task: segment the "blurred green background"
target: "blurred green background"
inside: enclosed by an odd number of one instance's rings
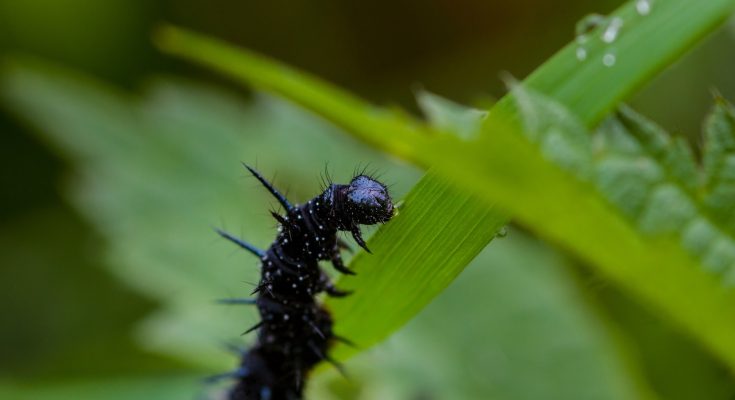
[[[346,179],[356,165],[369,163],[385,172],[399,198],[418,178],[421,172],[366,149],[325,124],[277,100],[239,90],[225,80],[163,56],[152,47],[149,34],[160,21],[175,23],[260,51],[340,85],[379,104],[396,105],[415,111],[414,90],[423,88],[461,102],[476,103],[503,95],[502,70],[521,79],[573,37],[575,22],[589,12],[609,13],[619,1],[371,1],[256,1],[0,0],[0,54],[3,60],[0,160],[0,397],[5,398],[129,398],[193,398],[205,390],[196,379],[235,363],[220,347],[226,342],[239,342],[238,332],[255,317],[247,311],[212,308],[211,299],[244,291],[255,277],[254,263],[217,241],[209,227],[221,224],[263,245],[273,233],[267,214],[269,199],[240,171],[239,161],[256,163],[297,199],[309,198],[319,189],[318,175],[326,163],[337,178]],[[495,241],[442,296],[390,340],[347,364],[354,379],[348,383],[328,371],[313,383],[314,398],[439,399],[635,398],[642,396],[681,399],[735,399],[735,383],[730,374],[689,340],[571,260],[513,228],[506,239]],[[735,34],[731,23],[634,97],[632,105],[669,129],[698,143],[700,122],[715,90],[735,100]],[[175,251],[187,246],[206,277],[175,269],[186,253]],[[126,142],[131,129],[160,134],[169,141],[142,137]],[[202,141],[218,160],[202,161]],[[88,180],[85,170],[92,166],[104,171]],[[96,150],[120,156],[96,161]],[[85,148],[81,143],[97,133],[99,141]],[[162,193],[140,189],[157,185]],[[183,223],[178,216],[197,215]],[[176,203],[169,214],[159,212]]]

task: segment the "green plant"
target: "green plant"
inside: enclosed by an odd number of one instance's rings
[[[687,240],[706,242],[716,236],[730,245],[729,229],[716,229],[706,238],[680,231],[698,217],[710,224],[728,216],[719,214],[707,217],[702,197],[686,198],[691,204],[681,205],[679,189],[698,190],[696,169],[680,141],[667,150],[665,134],[645,132],[656,138],[642,144],[660,171],[688,169],[688,176],[670,176],[674,190],[650,195],[662,204],[647,204],[660,213],[643,222],[632,220],[624,214],[632,201],[605,184],[614,179],[603,166],[596,179],[607,193],[595,191],[588,181],[595,171],[592,149],[585,128],[595,125],[624,97],[691,46],[698,39],[731,14],[735,5],[732,1],[710,1],[704,6],[683,0],[658,4],[655,14],[639,16],[632,1],[613,14],[625,21],[626,33],[611,45],[600,39],[589,43],[587,50],[592,58],[614,50],[618,61],[613,66],[577,60],[574,43],[560,52],[495,107],[475,137],[464,141],[451,132],[375,108],[327,84],[266,59],[175,28],[164,28],[157,39],[163,49],[216,69],[246,83],[283,96],[319,114],[368,143],[423,166],[434,166],[436,174],[444,176],[444,183],[431,172],[415,187],[414,193],[455,185],[463,187],[442,198],[456,199],[440,209],[432,208],[432,214],[448,214],[459,211],[468,218],[459,217],[439,230],[430,221],[416,231],[432,232],[444,246],[450,244],[472,255],[493,238],[506,213],[492,211],[496,202],[532,230],[576,252],[612,279],[658,307],[735,368],[735,344],[730,339],[735,331],[735,317],[731,316],[735,300],[733,292],[694,258],[702,253],[686,255]],[[357,269],[380,269],[383,279],[396,282],[392,262],[407,232],[398,222],[379,232],[375,252],[386,256],[355,260]],[[452,276],[472,257],[456,257],[452,263],[440,257],[448,252],[436,251],[434,259],[422,260],[423,276],[431,276],[441,270]],[[455,229],[467,232],[473,221],[489,225],[470,240],[456,235]],[[638,191],[644,199],[652,190],[652,182],[631,182],[626,190]],[[632,117],[627,120],[635,132],[654,130]],[[390,318],[383,318],[384,332],[367,334],[380,338],[395,328]],[[363,307],[379,307],[372,299],[355,297],[354,303],[363,301]],[[349,318],[350,313],[339,314],[342,306],[335,304],[338,317]],[[707,158],[715,157],[716,145],[711,145]],[[667,207],[676,207],[671,213],[683,212],[684,216],[669,215]],[[612,196],[620,209],[608,207]],[[683,234],[683,242],[668,236]],[[467,206],[468,197],[479,203]],[[682,292],[689,294],[685,300],[678,296]],[[415,280],[417,287],[430,286]],[[521,131],[531,140],[522,140]]]
[[[370,105],[330,85],[268,59],[177,28],[166,27],[157,34],[157,42],[164,50],[216,69],[243,82],[284,97],[312,111],[369,144],[429,170],[406,197],[399,216],[370,239],[374,255],[357,254],[350,265],[361,274],[339,284],[358,293],[347,300],[328,301],[342,334],[352,338],[364,348],[380,341],[404,324],[445,288],[494,237],[511,216],[542,237],[568,249],[605,276],[675,322],[729,366],[735,368],[735,345],[730,339],[735,332],[735,297],[729,286],[735,254],[731,227],[729,160],[733,137],[733,110],[721,100],[710,118],[703,166],[698,168],[688,148],[625,107],[614,118],[603,120],[625,98],[733,13],[735,1],[715,0],[701,4],[684,0],[656,2],[652,14],[640,16],[631,2],[614,13],[625,21],[624,30],[613,44],[594,39],[586,43],[587,60],[577,60],[575,43],[565,48],[521,84],[512,83],[511,95],[500,101],[487,115],[458,108],[430,94],[420,96],[429,122]],[[178,225],[181,209],[213,209],[219,198],[228,197],[227,217],[246,219],[237,208],[245,194],[233,192],[232,179],[238,173],[221,160],[244,157],[241,147],[253,153],[257,142],[241,140],[232,126],[218,137],[218,159],[197,153],[195,129],[171,130],[176,124],[159,125],[163,115],[181,126],[191,123],[203,130],[222,126],[215,119],[265,126],[267,118],[291,116],[294,126],[318,131],[331,129],[290,107],[261,98],[255,106],[275,113],[259,116],[257,111],[212,97],[215,103],[196,102],[178,110],[166,95],[174,86],[153,90],[153,103],[140,108],[124,96],[110,95],[108,90],[89,91],[51,73],[13,67],[6,70],[5,93],[22,113],[41,107],[48,112],[34,121],[69,153],[97,169],[88,177],[77,201],[89,210],[100,229],[116,241],[111,258],[119,277],[166,303],[166,313],[148,323],[144,337],[150,347],[167,350],[201,365],[223,366],[213,346],[191,345],[191,335],[178,338],[170,335],[198,325],[209,294],[221,288],[235,271],[224,271],[216,283],[193,267],[187,275],[171,265],[227,265],[219,252],[181,252],[201,241],[202,214]],[[208,188],[210,193],[190,199],[191,191],[167,193],[139,178],[149,171],[158,170],[159,182],[183,182],[178,166],[188,161],[186,180]],[[128,149],[123,162],[138,161],[137,170],[119,171],[109,157],[122,147]],[[147,138],[129,138],[131,123],[145,132],[164,129],[151,149]],[[192,121],[180,110],[208,107],[212,121]],[[164,281],[187,293],[186,298],[173,298],[158,288]],[[223,326],[197,332],[199,344],[231,327]],[[595,61],[612,50],[617,60],[612,68]],[[102,129],[112,135],[94,143],[94,129]],[[88,121],[86,109],[95,109],[100,121]],[[345,347],[335,350],[339,358],[347,358],[352,351]],[[64,107],[70,93],[77,101]],[[254,236],[265,234],[248,225]],[[212,183],[211,176],[228,177]],[[145,219],[147,224],[124,224]],[[113,189],[108,182],[125,183]],[[174,228],[182,236],[169,237]],[[162,213],[172,203],[180,206]],[[349,156],[337,163],[349,165]]]

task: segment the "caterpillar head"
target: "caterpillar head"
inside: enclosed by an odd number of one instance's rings
[[[365,175],[358,175],[351,180],[345,191],[345,202],[344,207],[354,224],[367,225],[386,222],[393,216],[393,203],[385,185],[370,177]]]

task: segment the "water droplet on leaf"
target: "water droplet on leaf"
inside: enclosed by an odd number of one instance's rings
[[[623,20],[619,17],[613,17],[609,22],[607,26],[602,35],[602,40],[606,43],[612,43],[616,40],[623,25]]]
[[[607,17],[599,14],[589,14],[584,17],[576,24],[575,28],[575,32],[577,37],[584,36],[597,28],[606,24],[608,19]]]
[[[576,49],[576,58],[580,61],[584,61],[587,57],[587,51],[583,46],[582,48],[581,46]]]
[[[635,4],[636,10],[639,15],[644,16],[650,14],[652,6],[652,1],[650,0],[637,0]]]
[[[603,65],[607,66],[605,67],[610,67],[614,66],[617,60],[616,59],[616,55],[610,52],[604,54],[602,59]]]

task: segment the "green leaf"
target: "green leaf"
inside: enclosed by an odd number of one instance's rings
[[[693,205],[673,178],[663,179],[658,172],[665,169],[663,161],[651,157],[643,162],[645,168],[653,170],[651,181],[664,180],[657,186],[645,181],[629,181],[618,176],[617,182],[625,182],[624,190],[643,193],[635,199],[642,200],[640,219],[633,221],[621,211],[610,207],[609,200],[592,189],[589,181],[579,179],[580,174],[553,162],[554,158],[544,155],[544,149],[531,144],[498,121],[494,134],[476,143],[466,144],[446,138],[424,148],[425,162],[431,157],[439,171],[452,176],[467,189],[474,189],[512,212],[525,224],[544,236],[574,251],[584,259],[594,264],[610,279],[644,299],[698,338],[726,362],[732,364],[735,349],[728,336],[735,332],[735,319],[730,312],[735,304],[735,293],[707,270],[704,260],[698,265],[682,240],[673,234],[690,222],[696,222]],[[605,177],[600,180],[609,183],[617,180]],[[625,203],[624,198],[618,194],[618,199]]]
[[[438,130],[450,131],[466,139],[470,139],[479,132],[483,120],[487,115],[487,111],[470,108],[424,90],[419,90],[416,95],[417,102],[419,106],[431,125]]]
[[[202,36],[170,26],[164,26],[155,34],[154,39],[159,46],[167,52],[189,57],[207,66],[212,67],[260,89],[283,95],[291,101],[312,110],[322,110],[328,113],[323,115],[331,122],[355,135],[362,140],[388,151],[394,155],[407,157],[416,151],[411,144],[415,140],[421,140],[425,132],[423,124],[400,112],[375,107],[350,94],[328,83],[319,81],[286,65],[277,63],[259,54],[243,49],[238,49]]]
[[[359,274],[355,277],[346,277],[339,280],[340,286],[356,290],[355,294],[343,299],[327,299],[326,303],[333,313],[337,332],[350,338],[362,348],[375,344],[403,325],[449,285],[452,281],[479,252],[487,241],[486,236],[490,232],[493,236],[507,221],[505,214],[495,208],[486,206],[474,196],[458,193],[451,182],[440,177],[430,180],[421,180],[403,201],[399,215],[389,223],[399,234],[386,235],[384,230],[379,230],[371,239],[369,245],[373,254],[359,253],[350,264]],[[356,351],[353,347],[341,346],[336,349],[335,356],[343,358]],[[458,202],[462,208],[450,207]]]
[[[544,156],[566,170],[574,174],[579,178],[584,180],[589,179],[589,173],[593,163],[591,138],[586,128],[581,121],[565,107],[549,98],[526,88],[520,84],[515,84],[512,89],[512,95],[517,105],[517,110],[521,119],[522,131],[526,138],[537,145]]]
[[[526,87],[552,97],[570,110],[589,128],[616,109],[617,105],[627,98],[661,71],[684,54],[698,42],[724,23],[735,10],[735,3],[731,0],[713,0],[702,2],[683,0],[651,1],[651,12],[641,16],[636,9],[636,1],[626,1],[608,17],[620,17],[623,23],[618,36],[611,44],[602,41],[602,32],[607,28],[604,24],[587,35],[588,39],[584,46],[588,56],[581,62],[576,55],[579,44],[575,41],[566,46],[523,81]],[[603,61],[604,54],[615,55],[615,64],[611,67],[604,66]]]
[[[154,81],[139,99],[84,77],[29,61],[7,65],[2,74],[2,94],[17,115],[32,125],[43,139],[76,164],[69,193],[78,210],[107,238],[109,246],[104,253],[113,273],[136,290],[165,304],[165,308],[145,321],[137,334],[144,347],[183,359],[196,366],[222,370],[232,367],[234,360],[222,344],[241,340],[238,335],[257,321],[255,310],[215,304],[218,298],[247,296],[259,276],[257,260],[219,239],[211,227],[220,226],[264,248],[273,237],[273,219],[266,213],[273,199],[241,168],[240,161],[255,162],[267,176],[278,170],[277,186],[290,189],[290,197],[296,201],[312,197],[319,188],[319,175],[328,160],[330,169],[338,172],[337,179],[348,179],[357,164],[381,165],[386,181],[395,184],[392,189],[399,198],[417,179],[416,171],[391,161],[377,153],[362,149],[321,121],[285,103],[261,95],[248,103],[220,91],[184,82]]]
[[[722,283],[729,286],[735,283],[735,233],[727,222],[733,215],[733,209],[712,207],[711,194],[704,199],[699,195],[707,190],[708,183],[700,179],[699,169],[687,144],[674,140],[659,127],[627,108],[622,108],[617,119],[608,120],[598,132],[597,179],[600,190],[609,200],[618,206],[635,225],[645,234],[679,236],[683,248],[699,259],[703,267],[725,277]],[[728,166],[714,160],[714,153],[724,154],[718,149],[727,149],[726,142],[722,141],[723,135],[732,135],[732,131],[719,130],[715,134],[711,125],[726,126],[715,122],[721,114],[716,111],[710,120],[705,146],[710,155],[704,162],[704,168],[718,169],[709,176],[735,174],[735,165]],[[623,148],[621,142],[627,143]]]
[[[330,85],[254,54],[175,28],[168,28],[159,33],[158,43],[165,50],[218,70],[238,80],[281,95],[316,112],[370,144],[423,166],[432,166],[454,184],[475,192],[491,204],[498,203],[539,234],[574,251],[613,280],[656,307],[697,337],[714,352],[735,368],[735,346],[729,338],[735,333],[735,320],[730,312],[735,304],[733,293],[724,289],[716,279],[697,266],[684,250],[671,240],[647,236],[632,226],[587,184],[577,179],[546,158],[539,149],[517,135],[515,101],[509,96],[494,109],[494,117],[486,120],[484,136],[469,143],[460,141],[454,136],[433,131],[427,127],[389,117]],[[623,99],[727,18],[735,8],[735,0],[718,0],[702,3],[673,0],[655,3],[653,13],[645,16],[637,14],[632,1],[614,13],[624,21],[624,30],[614,43],[608,44],[599,39],[599,31],[593,32],[596,37],[585,44],[589,58],[581,63],[576,57],[576,44],[569,45],[526,80],[527,87],[549,96],[588,127],[597,122]],[[388,224],[381,233],[397,243],[400,237]],[[605,54],[614,54],[617,61],[612,68],[600,62]],[[486,230],[483,240],[472,241],[475,246],[492,239],[495,230]],[[430,173],[418,185],[426,185],[436,178]],[[464,203],[451,204],[453,210],[468,210]],[[665,191],[658,196],[676,201],[676,196]],[[349,113],[336,103],[350,103]],[[679,297],[679,293],[689,293],[686,301]],[[449,197],[464,198],[453,192]],[[456,239],[447,234],[443,240]],[[456,221],[458,227],[466,221]]]
[[[329,134],[330,128],[289,106],[264,97],[247,104],[212,89],[181,83],[155,81],[142,98],[121,94],[94,82],[59,70],[21,63],[3,74],[3,93],[20,115],[40,129],[39,134],[51,144],[63,146],[61,153],[75,160],[75,203],[108,239],[113,272],[141,291],[160,300],[165,307],[146,321],[138,335],[147,348],[189,361],[194,366],[227,370],[237,362],[220,348],[223,342],[232,342],[254,316],[251,311],[213,305],[213,298],[241,294],[249,288],[241,280],[257,280],[256,262],[244,254],[234,257],[226,243],[218,243],[204,220],[237,218],[248,219],[239,231],[260,244],[273,235],[272,224],[259,205],[268,198],[256,183],[237,179],[240,156],[230,147],[243,146],[243,157],[266,154],[282,173],[279,182],[295,173],[293,182],[311,179],[293,160],[304,165],[319,163],[319,147],[326,146],[338,168],[352,168],[353,161],[368,156]],[[431,387],[451,398],[479,398],[489,393],[508,399],[535,398],[541,391],[549,398],[590,398],[611,399],[639,397],[635,375],[610,333],[606,331],[570,278],[563,261],[547,249],[516,231],[474,262],[476,267],[438,300],[424,317],[384,347],[349,365],[350,377],[366,392],[384,399],[387,393],[418,395],[417,388]],[[391,281],[385,282],[377,270],[367,270],[341,284],[358,289],[355,297],[332,302],[338,328],[356,331],[354,340],[374,340],[385,332],[371,332],[372,326],[400,326],[454,278],[459,269],[421,270],[436,262],[462,267],[475,256],[465,248],[448,248],[456,243],[438,242],[435,236],[457,219],[466,221],[465,229],[447,233],[469,242],[497,222],[482,214],[424,214],[444,208],[449,200],[439,186],[432,191],[416,192],[407,198],[395,222],[406,233],[401,246],[421,254],[416,257],[378,252],[387,246],[379,232],[371,241],[376,256],[360,254],[357,259],[381,257]],[[8,392],[10,398],[101,398],[110,393],[126,398],[169,398],[167,379],[145,381],[93,382],[18,389]],[[325,374],[310,385],[314,398],[327,398],[346,384],[343,378]],[[197,393],[206,389],[194,387],[201,375],[172,387],[173,393]],[[405,186],[413,175],[395,164],[389,174]],[[436,224],[428,231],[417,231],[412,222],[428,218]],[[110,135],[111,142],[127,142],[116,135],[130,137],[126,145],[107,146],[97,135]],[[360,296],[373,296],[374,308],[362,311]],[[470,198],[465,203],[469,210],[486,209]],[[418,252],[428,242],[438,253]],[[473,350],[480,348],[491,358],[478,357]],[[116,178],[119,173],[130,173],[132,181]],[[464,318],[457,320],[457,307],[463,307]],[[297,148],[275,146],[287,140]],[[376,292],[385,294],[384,301],[375,301]],[[290,135],[297,126],[303,138]],[[278,148],[278,153],[265,153],[266,147]],[[296,185],[296,193],[313,190]],[[474,371],[487,370],[493,379]],[[371,367],[380,362],[380,372]]]
[[[473,196],[457,190],[452,182],[429,172],[413,189],[401,208],[401,215],[386,226],[397,227],[378,231],[370,245],[374,251],[371,257],[357,255],[350,266],[360,273],[356,278],[347,278],[338,283],[347,287],[361,287],[359,292],[347,299],[326,299],[326,303],[334,314],[337,333],[351,337],[363,349],[381,341],[405,323],[448,285],[476,254],[480,252],[507,221],[507,215],[501,211],[488,212],[488,207]],[[277,84],[277,92],[294,95],[290,98],[297,103],[319,104],[318,109],[331,110],[328,116],[331,121],[358,134],[361,139],[371,141],[395,155],[408,157],[419,149],[412,142],[424,140],[429,133],[426,126],[403,115],[372,107],[353,96],[325,83],[313,81],[301,73],[283,65],[275,64],[263,57],[250,52],[244,52],[174,28],[165,28],[157,37],[159,44],[170,49],[179,41],[186,42],[185,51],[189,54],[199,54],[201,61],[213,62],[235,76],[245,79],[252,77],[256,86]],[[411,263],[410,268],[392,266],[398,254],[404,259],[414,260],[420,258],[424,263]],[[352,347],[338,345],[334,353],[338,360],[356,352]],[[432,218],[412,219],[418,216],[453,215],[452,221],[444,220],[444,225],[434,224]],[[422,278],[412,281],[416,289],[408,290],[398,282],[404,282],[405,275]],[[431,240],[431,245],[411,239],[417,235]],[[442,209],[424,207],[439,205],[431,202],[445,202]],[[423,201],[418,209],[413,207],[414,199]],[[408,256],[407,249],[422,250]],[[472,235],[468,235],[467,227],[473,227]],[[404,218],[404,213],[409,213],[415,217]],[[442,199],[435,199],[435,194],[442,194]],[[371,310],[367,314],[358,310]],[[456,253],[456,257],[447,256]]]
[[[318,109],[342,126],[352,129],[368,141],[423,165],[437,164],[438,172],[452,179],[452,183],[476,191],[484,199],[498,199],[504,207],[518,214],[524,222],[541,233],[575,250],[586,259],[596,263],[605,273],[669,313],[679,322],[702,337],[710,346],[721,350],[732,361],[732,353],[725,342],[729,330],[722,305],[730,301],[718,299],[717,285],[698,272],[676,247],[665,241],[643,240],[606,207],[606,203],[589,192],[589,188],[572,179],[525,142],[509,134],[501,127],[493,127],[497,136],[467,144],[447,135],[432,132],[400,115],[386,113],[368,106],[332,88],[306,81],[295,71],[272,68],[266,60],[251,57],[242,64],[237,52],[218,53],[223,57],[208,57],[213,50],[205,43],[193,41],[204,48],[201,56],[215,64],[222,63],[234,74],[247,79],[252,72],[259,84],[294,97],[297,101]],[[586,67],[576,71],[579,64],[568,50],[556,58],[559,68],[554,69],[554,60],[531,79],[531,85],[567,105],[587,126],[606,113],[605,107],[612,108],[616,99],[631,91],[651,74],[687,48],[695,38],[707,32],[732,9],[732,2],[714,1],[695,6],[682,1],[661,3],[653,14],[630,26],[633,34],[621,36],[617,57],[621,62],[618,69],[583,63]],[[646,269],[671,260],[672,275],[661,278],[661,287],[646,288],[659,271]],[[671,288],[692,289],[694,301],[686,305],[671,301]],[[495,233],[495,229],[484,229],[466,250],[469,255],[474,248],[485,244]],[[544,78],[548,84],[575,82],[577,86],[570,91],[562,87],[543,90]],[[451,241],[454,230],[446,229],[440,234]],[[592,53],[606,51],[604,46],[593,43]],[[598,91],[590,91],[586,84],[606,85]],[[608,228],[603,238],[595,238],[601,226]],[[258,68],[243,73],[240,68],[247,68],[247,61]],[[600,245],[599,241],[616,245],[614,251]],[[585,90],[601,100],[588,101]],[[382,334],[387,334],[394,326],[387,324]],[[468,203],[453,203],[457,210]],[[638,58],[631,49],[640,49]],[[457,228],[467,221],[457,220]],[[630,5],[620,13],[632,11]],[[701,315],[695,315],[703,304]],[[451,270],[464,267],[453,265]],[[286,85],[273,84],[279,80]]]
[[[507,237],[488,246],[448,288],[402,329],[382,344],[351,359],[347,366],[352,379],[348,381],[335,372],[317,375],[310,384],[307,398],[321,399],[358,398],[382,398],[409,399],[430,392],[434,398],[463,400],[492,398],[512,400],[533,399],[641,399],[650,397],[637,370],[635,361],[618,338],[618,334],[590,300],[589,285],[578,285],[570,260],[518,230],[510,229]],[[326,386],[350,395],[327,397],[321,390]]]
[[[735,109],[723,99],[718,98],[717,104],[706,121],[703,161],[704,179],[702,193],[706,205],[713,214],[719,216],[721,225],[729,227],[731,232],[735,222]]]
[[[690,153],[676,152],[675,142],[671,141],[669,135],[649,121],[627,109],[621,109],[620,120],[609,121],[601,127],[598,143],[598,158],[597,179],[603,182],[600,191],[622,209],[627,211],[634,210],[627,214],[644,234],[674,234],[683,230],[686,223],[696,215],[696,209],[687,190],[697,181],[696,167]],[[607,148],[607,137],[614,135],[622,136],[611,141],[627,141],[628,147],[620,152],[616,147]],[[623,190],[610,182],[627,182]],[[633,192],[632,201],[628,201],[625,195]]]

